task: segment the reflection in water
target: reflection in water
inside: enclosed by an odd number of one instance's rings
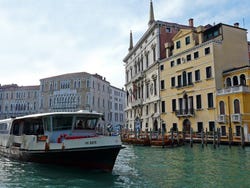
[[[187,146],[176,148],[167,148],[137,147],[127,145],[125,149],[121,150],[112,173],[101,172],[97,171],[83,171],[79,169],[62,167],[50,165],[43,165],[31,163],[22,163],[4,158],[0,156],[0,187],[77,187],[139,187],[227,187],[248,187],[250,184],[250,148],[243,149],[239,147],[234,147],[230,148],[226,146],[221,146],[215,150],[211,145],[202,149],[200,145],[196,145],[192,148]]]

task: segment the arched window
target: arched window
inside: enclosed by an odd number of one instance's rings
[[[239,114],[240,112],[240,103],[238,99],[235,99],[234,102],[234,112],[235,114]]]
[[[231,87],[232,86],[231,79],[229,76],[226,80],[226,87]]]
[[[220,101],[219,104],[220,114],[225,114],[225,103],[222,101]]]
[[[233,86],[235,86],[239,85],[238,81],[238,77],[236,76],[234,76],[233,79]]]
[[[240,85],[246,86],[246,78],[244,74],[241,74],[240,77]]]

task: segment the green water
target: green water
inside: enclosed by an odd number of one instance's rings
[[[223,187],[250,187],[250,146],[243,149],[239,146],[235,146],[230,149],[228,146],[221,146],[215,150],[210,144],[202,150],[201,145],[196,145],[192,148],[185,146],[173,149],[167,148],[139,147],[127,145],[120,153],[117,159],[114,169],[112,173],[82,171],[78,169],[58,167],[47,165],[42,165],[31,163],[20,163],[16,161],[12,161],[0,156],[0,187],[61,187],[84,187],[88,188],[95,187],[147,187],[151,188],[158,187]]]

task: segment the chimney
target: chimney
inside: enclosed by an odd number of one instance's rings
[[[190,18],[189,21],[189,25],[190,27],[194,27],[193,22],[193,18]]]
[[[234,27],[238,27],[237,28],[239,27],[239,23],[237,21],[235,24],[234,22]]]

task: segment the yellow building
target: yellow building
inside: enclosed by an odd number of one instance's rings
[[[189,132],[191,127],[196,132],[200,132],[202,129],[210,131],[217,127],[216,92],[217,89],[223,88],[224,84],[222,77],[223,70],[230,69],[234,67],[244,66],[249,64],[248,57],[247,39],[246,30],[239,27],[237,23],[233,26],[219,23],[213,26],[209,25],[205,26],[194,27],[190,29],[181,29],[173,38],[171,43],[165,43],[167,57],[163,60],[161,60],[159,65],[160,77],[161,118],[162,126],[168,131],[172,128]]]
[[[250,79],[249,81],[250,75],[250,66],[242,66],[244,67],[234,68],[230,69],[223,72],[223,76],[224,88],[217,90],[216,105],[218,112],[218,117],[217,121],[221,129],[222,136],[228,137],[229,127],[233,128],[232,129],[234,139],[240,139],[241,132],[241,128],[243,126],[245,139],[248,141],[250,140],[250,104]]]

